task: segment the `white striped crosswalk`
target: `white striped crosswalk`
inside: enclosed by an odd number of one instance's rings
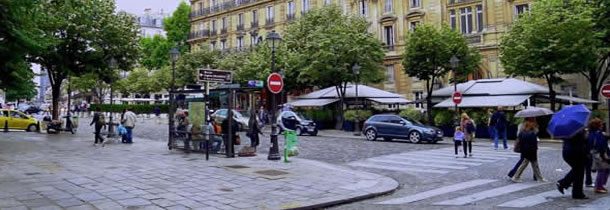
[[[441,149],[407,152],[398,154],[394,154],[370,158],[349,163],[347,164],[352,166],[375,169],[394,171],[419,175],[423,173],[444,174],[457,170],[463,170],[485,164],[493,163],[511,158],[518,158],[519,154],[504,150],[500,151],[480,150],[475,150],[474,156],[465,158],[456,158],[453,148],[441,148]]]

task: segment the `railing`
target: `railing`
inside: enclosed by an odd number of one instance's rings
[[[395,49],[395,45],[390,45],[384,44],[384,46],[383,46],[386,51],[394,51]]]
[[[237,27],[237,31],[243,31],[244,29],[244,25],[242,24],[238,24],[240,25],[237,25],[236,29]]]
[[[292,14],[288,14],[286,15],[286,19],[289,21],[291,21],[295,19],[295,14],[294,13]]]
[[[482,0],[449,0],[448,3],[448,5],[458,4],[472,2],[479,2]]]
[[[208,37],[210,32],[208,31],[210,30],[204,29],[202,30],[200,30],[192,32],[189,33],[189,39],[196,39],[201,38]]]
[[[466,38],[467,43],[472,44],[477,44],[482,42],[482,33],[478,33],[476,34],[464,34],[465,40]]]
[[[209,36],[216,36],[217,35],[217,31],[216,30],[212,30],[209,32]]]
[[[267,20],[266,18],[265,26],[270,26],[274,24],[274,19],[272,18],[268,18]]]
[[[192,11],[190,14],[190,18],[192,19],[207,15],[232,9],[247,4],[256,2],[261,0],[232,0],[214,6],[198,9],[200,10]]]
[[[258,28],[259,24],[258,25],[258,21],[254,21],[256,22],[251,22],[251,28]]]
[[[227,28],[221,28],[220,33],[221,34],[226,34],[227,32]]]

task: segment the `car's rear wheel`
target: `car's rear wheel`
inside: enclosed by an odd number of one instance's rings
[[[373,129],[369,129],[365,131],[365,135],[367,140],[372,141],[376,140],[377,136],[377,132]]]
[[[314,131],[310,132],[310,135],[313,136],[317,136],[318,132],[317,128],[316,130],[315,128]]]
[[[409,133],[409,141],[412,143],[416,143],[416,144],[421,142],[421,135],[420,133],[416,131],[411,131],[413,132]]]
[[[297,136],[301,136],[302,134],[302,129],[299,127],[297,127],[295,131]]]
[[[34,124],[32,124],[28,126],[26,131],[29,132],[33,132],[37,130],[37,126]]]

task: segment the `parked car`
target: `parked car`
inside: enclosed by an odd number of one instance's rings
[[[243,131],[248,129],[249,116],[243,114],[238,111],[232,109],[233,113],[233,117],[239,124],[238,126],[240,131]],[[217,109],[211,116],[212,119],[218,123],[222,123],[227,117],[228,111],[228,109]]]
[[[34,131],[38,130],[38,121],[33,117],[27,115],[22,112],[16,110],[0,109],[0,128],[4,128],[6,122],[8,124],[8,129],[17,129],[29,131]]]
[[[38,107],[34,106],[30,106],[25,110],[23,111],[24,113],[32,115],[32,114],[36,114],[42,111],[44,111]]]
[[[394,114],[378,114],[370,117],[364,124],[363,134],[365,135],[366,139],[372,141],[378,138],[382,138],[387,141],[394,139],[405,139],[413,143],[418,143],[425,141],[432,143],[435,143],[443,140],[443,132],[438,128],[431,126],[424,125],[416,120],[406,119]]]
[[[289,127],[294,127],[296,134],[300,136],[304,133],[314,136],[317,136],[318,130],[315,122],[304,117],[301,113],[290,111],[282,111],[278,116],[276,121],[279,126],[281,132],[284,130],[294,130]]]

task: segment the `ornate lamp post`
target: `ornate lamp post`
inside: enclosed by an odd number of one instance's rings
[[[352,71],[353,73],[356,77],[355,94],[356,98],[355,100],[357,105],[361,105],[359,103],[358,89],[359,77],[361,67],[357,64],[356,64],[352,67]],[[357,116],[355,120],[355,124],[354,135],[356,136],[360,136],[360,127],[359,116]]]
[[[457,68],[459,64],[460,61],[454,54],[450,59],[449,61],[453,71],[454,92],[457,92]],[[458,126],[460,123],[459,115],[460,116],[458,109],[458,106],[459,105],[455,104],[456,118],[456,122]]]
[[[169,53],[172,66],[172,75],[170,91],[169,96],[169,102],[170,104],[168,116],[169,120],[169,140],[168,145],[169,149],[172,149],[172,147],[174,140],[174,115],[175,105],[174,96],[173,92],[175,91],[175,64],[179,58],[180,57],[180,53],[177,47],[173,47],[170,51]]]
[[[108,137],[115,137],[114,128],[113,116],[114,114],[112,110],[114,97],[113,92],[114,92],[113,87],[113,80],[110,85],[110,105],[111,109],[109,119],[108,133]],[[109,62],[109,67],[113,72],[116,68],[117,70],[117,62],[115,58],[111,58]]]
[[[272,128],[270,138],[272,146],[269,151],[268,160],[280,160],[281,158],[279,152],[277,128],[276,116],[277,104],[276,98],[278,94],[272,94],[272,105],[271,116]],[[269,46],[272,50],[272,56],[271,69],[273,73],[277,73],[277,69],[275,69],[275,51],[277,47],[281,41],[280,35],[273,30],[267,34],[266,41]]]

